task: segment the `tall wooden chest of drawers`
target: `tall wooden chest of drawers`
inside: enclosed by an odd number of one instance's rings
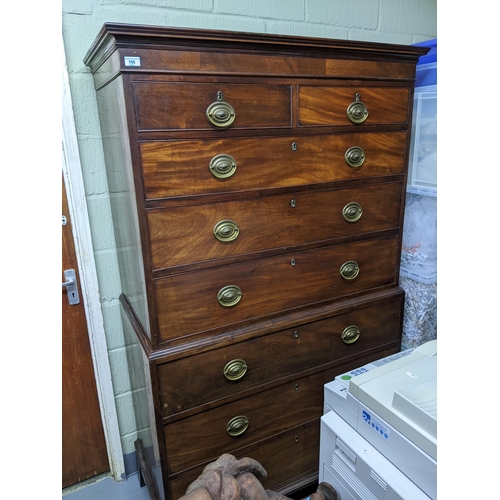
[[[257,459],[269,473],[263,486],[287,494],[317,480],[319,453],[319,419],[323,410],[323,385],[341,372],[400,350],[404,293],[398,285],[400,252],[415,67],[426,48],[283,36],[111,24],[104,26],[84,59],[94,74],[122,286],[123,327],[128,336],[131,385],[135,390],[138,460],[153,497],[177,500],[207,464],[225,453]]]

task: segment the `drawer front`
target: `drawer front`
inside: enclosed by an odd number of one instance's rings
[[[157,304],[157,317],[161,341],[185,336],[194,333],[218,328],[311,304],[338,298],[383,286],[395,285],[395,271],[398,260],[398,235],[292,253],[162,278],[155,281]],[[359,272],[356,276],[356,267],[351,262],[356,262]],[[346,277],[342,277],[340,269]]]
[[[156,142],[144,142],[140,144],[142,160],[144,188],[146,200],[215,193],[244,191],[248,190],[281,188],[338,181],[403,174],[406,145],[406,131],[387,133],[365,133],[349,134],[205,140],[187,140]],[[351,166],[347,163],[360,148],[363,159],[362,165]]]
[[[291,127],[291,86],[285,85],[186,83],[164,83],[143,82],[134,84],[134,93],[138,131],[165,130],[213,130]]]
[[[291,478],[302,476],[310,470],[311,475],[317,474],[319,450],[320,430],[320,420],[317,419],[291,433],[287,433],[278,439],[265,444],[255,449],[236,451],[232,454],[238,459],[247,456],[259,462],[267,472],[267,477],[259,480],[265,489],[275,489],[282,484],[290,482]],[[202,474],[203,467],[199,467],[188,475],[174,480],[170,482],[172,498],[177,499],[184,495],[187,487]]]
[[[211,204],[148,210],[153,269],[160,269],[179,265],[237,256],[342,237],[397,228],[399,224],[402,182],[395,182],[355,188],[299,193]]]
[[[323,411],[324,390],[323,386],[335,377],[332,369],[309,377],[298,379],[294,381],[237,401],[167,425],[164,428],[170,471],[175,473],[209,460],[215,460],[220,454],[220,450],[229,453],[255,442],[260,441],[319,417]],[[241,432],[233,437],[229,432]],[[239,422],[234,422],[236,418],[240,418]]]
[[[329,362],[358,354],[381,345],[397,341],[400,334],[403,293],[389,299],[372,300],[366,307],[334,317],[300,326],[172,362],[158,366],[158,376],[161,405],[164,417],[198,406],[221,399]],[[352,326],[357,327],[358,337],[350,335]]]
[[[364,125],[387,124],[404,124],[408,122],[409,88],[367,87],[360,88],[354,87],[310,86],[300,86],[299,91],[299,126],[306,126]],[[360,106],[360,102],[365,107],[368,114],[365,120],[360,123],[354,123],[349,119],[347,111],[351,105]],[[357,101],[357,93],[360,101]]]

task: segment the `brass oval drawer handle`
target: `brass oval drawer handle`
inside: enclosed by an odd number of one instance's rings
[[[347,115],[351,122],[356,124],[363,123],[367,118],[369,113],[366,106],[360,99],[360,94],[356,92],[355,101],[350,104],[347,109]]]
[[[356,202],[351,202],[346,204],[342,211],[342,216],[347,222],[352,223],[358,221],[361,217],[363,213],[362,207]]]
[[[342,265],[340,269],[340,273],[343,278],[347,280],[351,280],[357,277],[359,273],[359,268],[358,264],[354,261],[347,261]]]
[[[231,436],[234,437],[238,436],[244,433],[247,429],[249,425],[249,421],[246,416],[237,416],[233,418],[227,423],[226,428],[227,433]]]
[[[364,151],[361,147],[357,146],[353,146],[348,149],[345,153],[345,160],[348,165],[354,168],[358,168],[361,167],[365,160],[365,155]]]
[[[221,101],[216,101],[209,105],[206,111],[206,115],[209,122],[219,128],[227,128],[234,122],[235,118],[235,112],[233,108],[229,103]]]
[[[224,375],[228,380],[233,381],[240,380],[246,374],[248,367],[245,361],[241,359],[235,359],[228,362],[225,366],[223,370]]]
[[[235,159],[231,156],[226,154],[220,154],[213,157],[210,162],[209,165],[210,172],[216,177],[222,179],[231,177],[235,173],[237,166]]]
[[[231,307],[236,305],[241,299],[242,295],[242,291],[238,286],[234,285],[227,285],[221,289],[218,293],[217,299],[222,306],[227,307]]]
[[[359,328],[355,325],[351,325],[344,329],[341,336],[342,340],[345,344],[352,344],[356,342],[359,338],[361,333]]]
[[[239,233],[239,229],[238,225],[233,221],[228,219],[219,221],[213,228],[213,233],[216,239],[222,242],[229,242],[234,240],[238,237]]]

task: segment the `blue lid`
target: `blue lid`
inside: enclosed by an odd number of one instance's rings
[[[416,46],[429,47],[430,51],[425,55],[419,58],[418,64],[426,64],[434,62],[437,62],[437,38],[435,39],[429,40],[421,42],[414,44]]]

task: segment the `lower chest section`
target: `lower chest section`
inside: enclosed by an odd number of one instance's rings
[[[187,486],[196,479],[206,465],[224,453],[230,453],[238,458],[248,456],[260,462],[269,474],[263,481],[265,488],[285,490],[301,477],[312,482],[317,477],[320,418],[323,412],[324,385],[342,372],[398,350],[401,324],[403,293],[396,289],[391,292],[371,294],[351,309],[344,309],[313,321],[299,321],[292,327],[165,362],[159,361],[152,372],[158,389],[158,405],[162,416],[158,435],[165,453],[169,487],[174,499],[182,496]]]

